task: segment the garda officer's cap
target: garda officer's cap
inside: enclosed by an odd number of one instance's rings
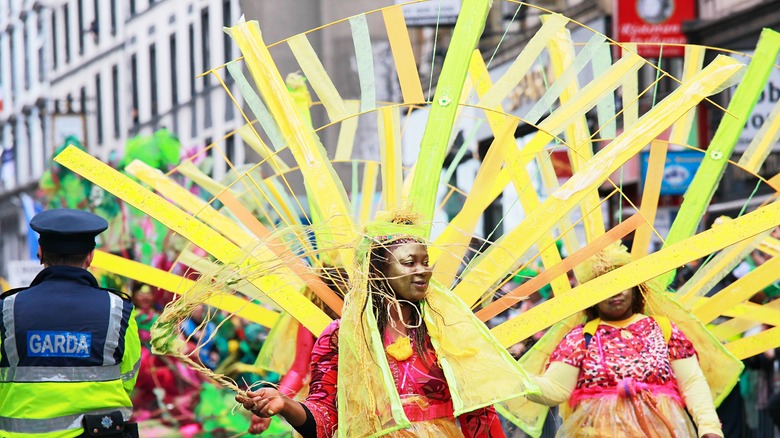
[[[106,220],[94,214],[85,211],[69,209],[52,209],[40,213],[34,216],[30,222],[31,228],[40,234],[39,244],[43,251],[63,255],[86,254],[95,249],[95,237],[109,227]]]

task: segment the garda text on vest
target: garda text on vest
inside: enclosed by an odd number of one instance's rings
[[[27,350],[28,356],[35,357],[72,357],[85,358],[90,356],[92,334],[88,332],[45,331],[44,331],[29,331],[27,334]]]

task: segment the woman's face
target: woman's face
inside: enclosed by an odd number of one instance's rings
[[[429,266],[429,259],[426,246],[420,243],[410,242],[391,247],[389,252],[384,274],[389,285],[395,294],[396,298],[413,302],[419,302],[425,297],[431,276],[431,270]]]
[[[601,319],[607,321],[617,321],[629,318],[633,315],[633,302],[634,294],[632,288],[619,293],[597,304],[596,308]]]

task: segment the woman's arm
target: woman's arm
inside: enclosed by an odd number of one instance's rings
[[[297,340],[295,358],[291,367],[279,384],[279,388],[282,393],[289,397],[294,397],[302,388],[306,377],[309,373],[311,361],[311,355],[315,340],[314,336],[304,326],[299,326],[297,333]]]
[[[576,386],[579,373],[579,369],[571,365],[561,362],[555,361],[550,364],[543,376],[534,376],[534,379],[541,391],[541,395],[529,394],[526,397],[533,402],[549,406],[556,406],[568,400]]]
[[[684,359],[672,360],[671,364],[674,374],[688,410],[691,414],[697,426],[700,437],[723,437],[719,419],[716,412],[709,387],[695,355]]]
[[[504,438],[505,435],[499,419],[494,408],[491,406],[463,414],[459,418],[461,425],[461,430],[466,438],[486,437],[491,438]]]

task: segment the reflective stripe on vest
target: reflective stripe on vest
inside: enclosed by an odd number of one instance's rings
[[[120,378],[120,365],[113,365],[109,366],[73,367],[18,367],[4,368],[0,369],[0,382],[96,382],[116,380]]]
[[[110,314],[104,346],[103,359],[103,365],[112,365],[117,363],[114,357],[114,354],[118,347],[124,305],[123,300],[117,295],[109,292],[110,304]]]
[[[133,410],[123,407],[121,408],[110,408],[94,411],[52,418],[46,419],[40,419],[20,418],[0,417],[0,430],[9,432],[24,433],[45,433],[82,428],[82,420],[84,415],[108,414],[115,411],[120,411],[125,421],[129,420]]]
[[[15,302],[17,295],[11,295],[3,300],[2,318],[6,333],[6,338],[2,342],[4,351],[10,367],[16,367],[19,362],[19,358],[15,336],[16,332],[15,328],[14,313]]]
[[[124,382],[125,381],[132,380],[137,374],[140,368],[141,360],[137,360],[132,369],[125,373],[120,375],[120,379]]]

